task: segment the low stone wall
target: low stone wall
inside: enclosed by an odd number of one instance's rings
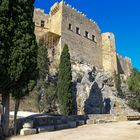
[[[17,130],[18,134],[21,128],[22,129],[24,123],[31,121],[33,121],[33,127],[36,128],[44,126],[55,126],[53,127],[57,128],[57,126],[64,124],[69,124],[69,122],[76,122],[76,126],[77,125],[85,124],[86,122],[87,117],[83,115],[77,115],[79,116],[73,115],[75,116],[70,116],[54,115],[48,115],[40,114],[42,115],[38,114],[40,115],[33,115],[25,118],[19,119],[18,118],[17,125]],[[13,124],[13,119],[11,119],[10,122],[10,127],[12,130]]]
[[[125,115],[118,115],[104,114],[96,114],[92,115],[88,115],[87,119],[88,117],[88,120],[104,120],[117,121],[127,121],[127,116]]]
[[[127,121],[128,120],[126,115],[122,116],[124,115],[113,115],[107,114],[104,114],[100,115],[88,115],[88,118],[86,122],[87,124],[91,124],[106,123],[114,122],[123,121]]]
[[[88,124],[105,123],[120,121],[126,121],[128,120],[128,116],[124,115],[118,115],[102,114],[84,115],[71,116],[53,115],[48,115],[41,114],[37,115],[32,115],[32,116],[20,119],[18,119],[17,126],[17,132],[19,133],[21,129],[23,130],[22,135],[27,134],[35,133],[39,132],[38,133],[46,131],[51,131],[63,129],[69,128],[73,128],[81,125]],[[29,125],[30,123],[31,121],[33,124],[32,128],[30,129],[26,128],[25,125]],[[10,120],[10,123],[12,129],[13,124],[13,120]]]

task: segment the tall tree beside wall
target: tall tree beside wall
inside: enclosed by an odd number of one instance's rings
[[[34,0],[17,0],[17,1],[13,3],[12,17],[15,23],[15,28],[13,34],[12,44],[11,51],[9,59],[10,66],[9,69],[9,74],[14,84],[12,91],[13,96],[15,99],[15,119],[14,117],[15,123],[15,135],[16,133],[16,120],[17,112],[19,107],[20,101],[24,96],[28,95],[35,85],[37,76],[37,45],[35,36],[34,31],[34,25],[33,18],[34,8],[33,3],[34,5]]]
[[[25,0],[14,0],[10,1],[6,0],[0,0],[0,55],[0,93],[2,93],[3,100],[3,104],[5,107],[4,111],[5,111],[3,119],[3,123],[4,135],[8,136],[8,132],[9,104],[9,93],[11,92],[15,99],[15,118],[14,118],[16,121],[16,116],[18,109],[20,101],[24,96],[28,94],[35,84],[36,77],[37,73],[37,46],[34,31],[33,14],[34,10],[33,3],[34,5],[34,0],[29,0],[31,1]]]
[[[8,130],[9,132],[8,126],[9,128],[9,98],[10,88],[12,85],[13,84],[10,78],[10,75],[8,75],[9,69],[9,57],[11,52],[10,47],[11,49],[11,40],[13,33],[12,35],[12,30],[14,26],[14,24],[11,17],[11,12],[12,2],[11,4],[10,0],[0,0],[0,93],[2,97],[3,112],[2,121],[3,132],[4,136],[8,136]]]
[[[116,73],[116,70],[114,73],[114,83],[116,88],[118,92],[118,96],[123,97],[124,97],[121,87],[121,78],[119,73]]]
[[[38,79],[43,79],[41,80],[45,81],[46,77],[49,72],[49,65],[48,52],[46,47],[44,38],[43,38],[39,40],[38,49],[37,63],[38,71],[39,69],[39,74]]]
[[[72,79],[72,75],[71,66],[69,50],[67,45],[65,45],[62,52],[60,60],[59,71],[58,76],[57,91],[58,101],[60,109],[61,114],[68,115],[72,114],[73,108],[73,101],[71,91]]]
[[[38,49],[37,63],[38,71],[39,69],[39,74],[38,76],[36,89],[37,93],[36,92],[37,96],[37,100],[36,98],[37,103],[36,103],[39,110],[39,112],[44,112],[44,110],[46,107],[46,94],[45,92],[47,84],[46,83],[46,76],[48,75],[49,71],[49,62],[47,49],[45,43],[44,38],[43,38],[39,40]]]
[[[130,93],[129,92],[128,99],[128,104],[134,109],[138,110],[140,113],[140,73],[137,69],[133,69],[133,70],[129,78],[128,79],[128,85]]]

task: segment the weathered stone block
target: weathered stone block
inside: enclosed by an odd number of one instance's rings
[[[89,120],[91,119],[87,120],[87,122],[85,123],[90,124],[95,124],[95,120]]]
[[[103,119],[99,119],[101,120],[97,120],[96,123],[101,124],[102,123],[106,123],[107,121]]]
[[[55,129],[54,126],[55,125],[52,125],[48,126],[41,126],[37,128],[38,132],[40,133],[40,132],[53,131]]]
[[[78,126],[84,125],[85,124],[85,120],[78,120],[77,123]]]
[[[29,121],[29,122],[24,123],[23,128],[33,128],[33,121]]]
[[[65,129],[69,128],[68,127],[68,124],[67,123],[65,124],[59,124],[54,127],[58,130]]]
[[[77,123],[73,121],[69,121],[71,122],[68,122],[68,126],[69,128],[73,128],[77,127]]]
[[[29,128],[24,128],[20,130],[20,135],[30,135],[38,133],[37,132],[37,130],[32,128],[33,129]]]

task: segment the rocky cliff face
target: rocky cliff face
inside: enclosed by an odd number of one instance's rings
[[[100,69],[98,69],[94,67],[92,68],[87,64],[76,62],[74,61],[72,64],[73,85],[73,95],[75,98],[75,106],[77,114],[132,114],[136,113],[126,105],[125,100],[122,99],[117,96],[118,95],[117,91],[114,86],[113,76],[111,74]]]

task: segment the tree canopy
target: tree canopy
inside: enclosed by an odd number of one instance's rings
[[[12,83],[10,77],[10,75],[8,75],[9,62],[10,50],[11,45],[12,41],[11,41],[13,26],[14,26],[13,19],[11,17],[11,4],[9,0],[0,0],[0,93],[7,94],[8,90],[9,90]]]

